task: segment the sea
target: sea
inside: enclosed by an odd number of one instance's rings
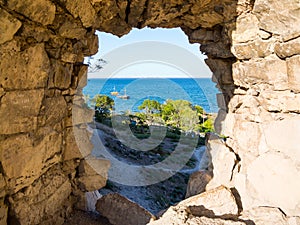
[[[182,99],[189,101],[194,105],[199,105],[204,108],[205,112],[210,113],[217,113],[218,109],[216,98],[216,94],[219,92],[215,86],[216,84],[212,82],[210,78],[124,78],[96,79],[88,79],[87,85],[83,90],[83,94],[87,96],[91,99],[97,94],[101,94],[111,96],[115,101],[115,112],[138,112],[138,106],[146,99],[156,100],[162,103],[169,99],[175,100]],[[117,91],[121,95],[128,95],[130,99],[122,99],[110,94],[114,91]]]

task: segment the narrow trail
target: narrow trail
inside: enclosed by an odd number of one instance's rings
[[[111,130],[105,130],[93,129],[92,143],[94,144],[94,148],[92,154],[97,157],[110,159],[112,165],[109,171],[109,179],[106,187],[99,190],[100,195],[104,195],[112,192],[116,192],[135,202],[146,209],[155,214],[182,200],[185,196],[185,192],[189,175],[201,168],[201,159],[206,148],[205,146],[201,146],[190,152],[186,161],[190,158],[194,159],[193,167],[184,166],[176,167],[176,160],[162,166],[160,164],[148,165],[140,165],[134,164],[127,158],[114,155],[107,151],[106,143],[102,140],[109,138],[109,140],[114,142],[119,141],[111,135]],[[177,158],[181,160],[186,153],[182,150],[182,155],[178,154]],[[99,134],[103,138],[99,139]]]

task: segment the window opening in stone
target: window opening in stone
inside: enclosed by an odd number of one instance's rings
[[[213,130],[213,122],[217,113],[216,95],[218,91],[211,79],[211,72],[203,61],[207,57],[202,55],[199,49],[199,44],[190,44],[186,35],[179,29],[153,29],[145,28],[141,30],[134,29],[127,35],[120,38],[111,34],[97,32],[99,39],[99,51],[95,56],[84,59],[89,66],[87,86],[83,90],[84,97],[87,105],[95,111],[94,119],[92,140],[94,147],[92,154],[97,157],[103,157],[109,159],[111,163],[106,186],[99,190],[100,194],[118,193],[135,202],[154,214],[180,201],[190,194],[187,185],[190,175],[197,171],[206,169],[208,161],[205,157],[205,134]],[[204,183],[210,179],[210,173],[201,174]]]

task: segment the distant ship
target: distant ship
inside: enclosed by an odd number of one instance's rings
[[[130,97],[130,96],[126,94],[126,89],[124,89],[124,95],[117,95],[118,98],[123,99],[129,99]]]
[[[118,96],[118,94],[119,94],[116,90],[114,85],[114,90],[111,92],[109,93],[114,96]]]

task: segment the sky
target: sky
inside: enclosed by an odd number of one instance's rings
[[[97,54],[90,59],[90,63],[94,63],[98,59],[104,59],[106,62],[101,70],[94,72],[89,72],[88,78],[105,78],[109,77],[113,78],[128,77],[132,78],[167,77],[211,77],[211,72],[204,62],[206,56],[202,54],[199,49],[200,44],[190,44],[187,37],[180,28],[169,29],[159,28],[154,29],[148,28],[138,29],[134,28],[130,33],[120,38],[111,34],[101,32],[97,32],[99,39],[99,49]]]

